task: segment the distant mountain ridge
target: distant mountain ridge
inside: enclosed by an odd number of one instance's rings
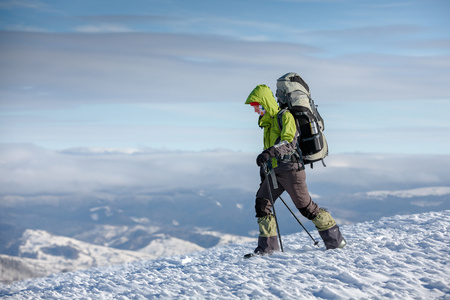
[[[53,201],[49,204],[16,202],[0,203],[0,245],[2,280],[6,282],[23,278],[87,267],[183,254],[230,243],[244,243],[255,240],[258,233],[253,204],[254,194],[247,191],[223,189],[205,189],[201,191],[191,190],[175,190],[156,194],[140,195],[139,200],[125,194],[112,201],[103,195],[102,198],[79,201],[76,195],[69,207],[67,199],[60,205]],[[450,187],[441,186],[392,191],[374,191],[363,193],[336,195],[332,197],[324,196],[317,199],[318,203],[332,212],[339,225],[375,220],[388,216],[450,209]],[[279,200],[276,205],[282,235],[303,231]],[[308,230],[315,231],[311,222],[303,219]],[[95,249],[91,247],[104,247],[87,253],[82,249]],[[294,208],[288,196],[282,196],[292,208]],[[107,253],[104,258],[96,258],[97,253]],[[23,276],[13,269],[22,270]]]
[[[101,266],[113,265],[142,260],[154,259],[160,257],[184,254],[205,249],[197,244],[184,240],[165,235],[159,234],[144,247],[135,251],[123,250],[91,244],[67,237],[53,235],[45,231],[27,229],[21,238],[17,256],[0,255],[0,282],[8,283],[29,278],[46,276],[54,273],[67,272]],[[204,232],[203,235],[217,235],[221,241],[218,245],[253,241],[255,239],[212,232]]]
[[[449,265],[448,261],[450,237],[448,230],[450,226],[450,210],[443,211],[385,217],[378,220],[340,226],[348,244],[344,249],[325,250],[322,242],[317,248],[305,232],[283,236],[284,252],[277,252],[272,255],[245,259],[241,256],[253,249],[254,243],[226,245],[192,253],[150,260],[137,261],[132,263],[91,269],[17,282],[10,285],[0,285],[0,298],[7,300],[44,299],[229,299],[368,299],[376,298],[401,299],[447,299],[450,293]]]

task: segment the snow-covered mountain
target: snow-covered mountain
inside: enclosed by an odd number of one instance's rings
[[[184,254],[205,249],[194,243],[162,234],[155,234],[150,242],[143,247],[135,251],[115,249],[116,248],[95,245],[67,237],[53,235],[43,230],[33,230],[29,229],[24,231],[18,246],[18,253],[14,256],[0,255],[0,282],[8,283],[29,278],[46,276],[54,273],[67,272],[99,266],[104,266],[168,256]],[[206,231],[198,234],[202,235],[217,236],[220,241],[218,245],[240,242],[246,242],[256,240],[251,238]],[[124,232],[111,226],[106,226],[111,227],[108,233]],[[105,229],[100,233],[107,234]],[[124,241],[126,236],[121,236]]]
[[[175,190],[160,194],[140,195],[139,199],[120,198],[116,201],[111,201],[104,195],[99,199],[88,201],[72,201],[70,206],[53,202],[49,204],[42,203],[0,202],[0,254],[3,254],[0,261],[0,280],[5,282],[50,274],[54,272],[69,271],[100,265],[83,261],[84,250],[93,246],[101,246],[115,254],[117,250],[137,251],[141,253],[134,254],[136,260],[142,259],[142,254],[148,254],[143,258],[152,258],[183,254],[229,243],[243,243],[256,239],[257,227],[253,209],[253,193],[237,190],[206,190],[199,191]],[[384,216],[446,210],[450,209],[450,188],[445,186],[404,190],[374,191],[363,193],[336,195],[332,197],[313,195],[314,199],[321,205],[329,209],[340,225],[379,219]],[[278,201],[276,205],[281,232],[285,235],[300,231],[299,227],[282,203]],[[129,262],[121,255],[109,254],[119,258],[104,264]],[[97,262],[102,258],[94,258],[96,251],[91,251],[90,261]],[[310,230],[314,230],[313,224],[305,219],[304,225]],[[74,246],[81,242],[87,243],[74,250]],[[292,207],[288,196],[283,196]],[[63,198],[68,196],[57,196]]]
[[[146,259],[155,259],[157,255],[133,251],[121,250],[100,246],[90,244],[66,237],[56,236],[42,230],[32,230],[28,229],[23,234],[17,256],[0,255],[1,282],[11,282],[17,280],[21,280],[32,277],[46,276],[54,273],[67,272],[82,269],[86,269],[98,266],[103,266],[129,262]]]
[[[268,256],[243,259],[242,255],[253,250],[254,243],[221,246],[189,254],[136,262],[122,265],[95,268],[87,270],[53,275],[48,277],[23,281],[0,287],[0,297],[7,299],[146,299],[153,298],[176,299],[381,299],[450,299],[450,233],[450,210],[389,217],[380,220],[340,226],[348,242],[347,248],[325,251],[324,247],[316,248],[305,233],[282,236],[285,252]]]

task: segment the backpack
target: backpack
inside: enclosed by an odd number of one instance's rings
[[[298,139],[298,144],[304,164],[310,164],[312,169],[314,162],[321,161],[324,166],[326,166],[323,160],[328,154],[328,146],[324,133],[324,122],[317,109],[317,107],[310,95],[309,87],[297,73],[288,73],[277,79],[277,88],[276,95],[278,103],[281,109],[277,116],[280,129],[282,128],[282,116],[288,109],[294,117],[300,135]]]

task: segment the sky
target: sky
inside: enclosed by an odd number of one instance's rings
[[[332,154],[361,153],[449,154],[450,144],[450,86],[450,2],[443,0],[420,1],[412,0],[378,1],[327,0],[321,1],[293,0],[223,1],[140,0],[124,1],[55,1],[1,0],[0,8],[0,144],[23,143],[58,151],[75,148],[116,149],[154,149],[172,151],[209,151],[220,149],[242,152],[257,153],[262,150],[262,132],[257,126],[257,117],[251,108],[242,103],[257,84],[266,84],[275,92],[277,78],[288,72],[298,72],[309,85],[314,99],[325,122],[325,133]]]

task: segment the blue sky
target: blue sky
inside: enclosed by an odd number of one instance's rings
[[[256,114],[242,103],[257,84],[266,83],[275,91],[276,79],[287,72],[298,72],[309,85],[313,96],[326,123],[326,133],[331,153],[369,153],[448,154],[450,147],[450,86],[450,1],[301,1],[157,1],[42,1],[0,1],[0,143],[28,143],[54,150],[82,147],[127,148],[147,148],[197,151],[217,148],[256,153],[262,150],[261,132],[256,125]]]

